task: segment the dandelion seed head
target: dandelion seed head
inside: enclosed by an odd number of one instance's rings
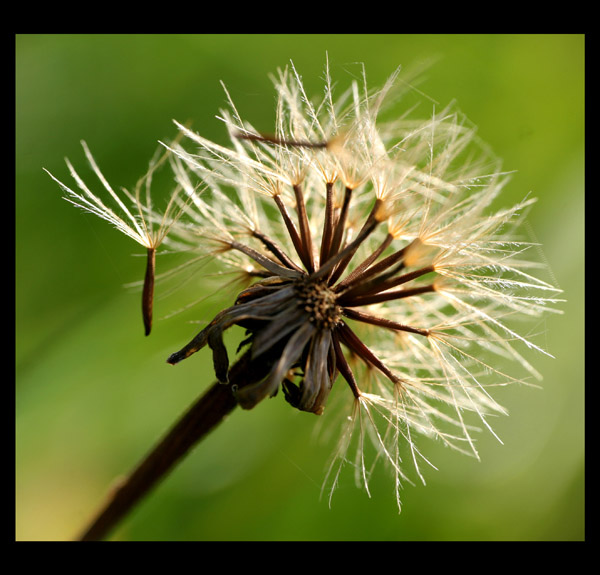
[[[211,349],[216,377],[226,384],[230,359],[222,336],[231,326],[241,326],[247,333],[240,345],[269,368],[263,381],[232,390],[242,408],[250,409],[280,392],[293,408],[324,416],[333,385],[349,387],[348,414],[326,482],[334,489],[346,464],[355,468],[355,479],[367,489],[374,464],[383,461],[392,469],[398,506],[408,461],[424,483],[422,466],[435,467],[421,452],[419,436],[431,437],[461,452],[479,457],[474,437],[482,428],[494,434],[488,418],[506,411],[492,398],[492,387],[540,377],[523,352],[523,348],[547,352],[515,329],[513,317],[538,317],[553,310],[560,290],[535,276],[538,264],[528,260],[530,244],[518,237],[519,224],[533,200],[527,199],[514,207],[494,210],[493,203],[509,178],[467,120],[452,107],[431,110],[422,120],[386,109],[407,89],[396,71],[381,90],[369,91],[365,76],[337,94],[327,68],[322,99],[310,99],[293,64],[274,77],[277,100],[274,132],[260,132],[242,118],[227,91],[228,108],[219,114],[231,139],[230,147],[214,143],[188,127],[176,124],[184,140],[165,145],[177,184],[170,209],[177,210],[177,218],[158,213],[149,202],[142,206],[139,194],[127,195],[138,208],[137,218],[125,206],[93,164],[102,185],[126,215],[119,216],[92,194],[72,167],[70,172],[83,193],[76,193],[61,183],[69,200],[107,220],[144,245],[166,241],[171,249],[206,255],[245,278],[243,290],[200,333],[167,360],[174,365],[206,347]],[[159,234],[150,235],[145,222],[161,222]],[[503,371],[506,363],[519,368],[519,375]],[[367,462],[368,444],[375,455]]]

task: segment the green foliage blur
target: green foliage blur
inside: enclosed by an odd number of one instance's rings
[[[427,63],[419,89],[443,106],[454,99],[514,175],[504,197],[509,204],[531,194],[539,199],[529,218],[531,236],[541,243],[551,279],[564,290],[563,312],[531,327],[554,358],[527,356],[545,376],[541,387],[500,387],[495,394],[511,414],[492,423],[504,445],[486,433],[479,434],[480,462],[423,439],[420,447],[439,470],[426,470],[427,485],[404,486],[402,514],[396,511],[391,478],[382,467],[373,476],[371,498],[355,487],[348,469],[330,507],[319,491],[333,447],[314,439],[316,423],[324,428],[337,422],[293,410],[278,396],[249,412],[237,410],[172,473],[112,534],[114,540],[230,540],[543,541],[584,540],[584,35],[16,35],[16,540],[62,540],[74,538],[103,500],[114,480],[129,471],[213,379],[209,353],[200,353],[175,368],[164,361],[222,306],[230,304],[228,291],[218,292],[179,316],[164,317],[191,300],[206,296],[199,278],[191,278],[180,294],[162,297],[158,286],[153,334],[143,336],[139,290],[123,287],[143,278],[143,249],[97,218],[83,214],[61,199],[61,191],[41,168],[68,182],[64,156],[88,176],[80,140],[86,141],[108,180],[116,187],[133,187],[160,141],[175,136],[172,120],[187,122],[210,139],[225,142],[225,131],[216,116],[225,102],[222,81],[245,117],[265,132],[273,126],[275,95],[268,75],[293,61],[311,93],[321,94],[326,53],[335,79],[343,82],[364,62],[371,88],[379,85],[400,65],[410,70]]]

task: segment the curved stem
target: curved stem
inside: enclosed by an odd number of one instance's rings
[[[268,372],[268,361],[252,362],[248,351],[229,370],[229,385],[215,383],[193,404],[140,463],[109,495],[107,500],[78,538],[81,541],[101,540],[113,529],[152,488],[158,484],[195,445],[211,431],[236,407],[237,403],[231,391],[231,385],[235,384],[239,388],[259,381],[265,377]]]

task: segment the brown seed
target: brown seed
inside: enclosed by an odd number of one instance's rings
[[[146,337],[150,334],[152,325],[153,304],[155,275],[155,248],[147,248],[147,263],[142,296],[142,311],[145,330]]]

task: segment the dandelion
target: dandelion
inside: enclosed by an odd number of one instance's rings
[[[243,120],[228,93],[228,108],[219,115],[232,139],[230,148],[213,142],[181,124],[176,124],[190,145],[164,144],[176,160],[172,164],[180,195],[173,202],[181,212],[168,223],[170,249],[199,250],[234,272],[245,284],[224,310],[167,361],[174,365],[209,346],[219,384],[244,410],[280,393],[291,406],[323,417],[333,385],[347,384],[349,414],[325,483],[332,494],[347,463],[354,468],[356,480],[368,490],[373,464],[384,460],[393,471],[398,508],[402,484],[410,479],[403,459],[410,459],[418,477],[425,482],[422,464],[434,466],[421,452],[418,436],[432,437],[455,449],[478,457],[474,435],[481,426],[494,433],[488,419],[506,411],[492,398],[491,387],[541,378],[522,352],[522,348],[546,352],[514,325],[518,317],[534,319],[551,310],[559,289],[535,277],[536,264],[527,260],[527,252],[534,244],[518,237],[519,225],[534,200],[529,198],[513,207],[496,209],[492,205],[509,179],[494,156],[477,138],[475,129],[452,107],[438,111],[433,104],[424,121],[397,114],[397,100],[410,88],[394,73],[382,89],[370,92],[364,77],[336,96],[327,68],[324,95],[316,102],[306,95],[301,78],[292,64],[274,79],[278,97],[274,133],[266,134]],[[116,224],[118,228],[139,240],[146,237],[133,216],[126,225],[97,201],[94,206],[62,185],[81,206]],[[234,325],[246,330],[238,349],[246,371],[230,364],[223,336]],[[510,362],[521,370],[515,374],[498,366]],[[151,220],[161,218],[148,207]],[[369,445],[375,450],[369,462]]]
[[[226,384],[229,363],[222,333],[234,324],[245,328],[251,357],[270,366],[264,380],[233,391],[240,406],[249,409],[281,390],[287,402],[300,410],[322,415],[337,375],[349,386],[353,402],[349,427],[340,444],[338,463],[347,461],[347,448],[354,431],[359,432],[358,446],[372,439],[377,452],[395,471],[397,488],[406,477],[401,465],[400,447],[408,448],[420,478],[419,464],[427,461],[416,445],[416,435],[432,436],[451,446],[477,456],[472,425],[465,421],[465,414],[472,411],[489,430],[488,416],[505,411],[489,395],[488,382],[496,385],[523,380],[504,373],[483,359],[493,353],[514,359],[533,377],[540,376],[518,351],[517,343],[545,352],[510,327],[513,314],[541,315],[557,290],[528,273],[529,264],[521,257],[532,244],[514,239],[511,234],[533,200],[529,199],[511,208],[489,213],[490,206],[508,179],[492,155],[476,138],[475,130],[454,109],[443,110],[418,123],[400,119],[381,123],[379,116],[397,78],[393,76],[383,90],[370,92],[357,84],[335,101],[328,78],[324,99],[314,105],[304,92],[300,77],[293,68],[282,72],[276,82],[278,101],[275,135],[265,136],[243,121],[232,102],[222,116],[234,144],[228,150],[181,126],[184,133],[199,149],[192,153],[179,147],[172,150],[209,189],[218,192],[219,201],[207,194],[195,198],[198,211],[221,223],[227,234],[198,234],[220,246],[215,255],[239,252],[241,269],[257,269],[259,278],[182,349],[167,360],[174,365],[207,345],[212,349],[216,376]],[[356,460],[359,480],[368,488],[368,468],[360,452]],[[275,221],[265,215],[274,206],[280,215]],[[331,470],[335,487],[340,467]]]

